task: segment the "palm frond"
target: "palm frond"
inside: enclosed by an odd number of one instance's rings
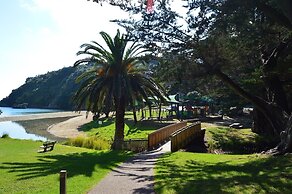
[[[74,99],[79,109],[85,106],[87,111],[92,111],[94,112],[104,110],[109,111],[112,106],[120,104],[122,99],[124,105],[130,105],[135,113],[135,101],[146,102],[147,106],[151,109],[151,102],[148,97],[151,97],[157,101],[161,102],[165,99],[166,93],[162,86],[158,84],[149,76],[147,67],[145,61],[141,60],[140,55],[147,52],[149,50],[143,49],[142,45],[135,42],[128,48],[127,47],[128,41],[118,30],[116,36],[112,39],[107,33],[103,32],[100,33],[106,44],[108,50],[98,43],[94,41],[88,44],[81,45],[82,50],[77,53],[77,55],[87,55],[91,57],[78,60],[74,64],[75,67],[81,64],[95,64],[89,70],[78,77],[76,81],[81,83],[80,88],[75,94]]]

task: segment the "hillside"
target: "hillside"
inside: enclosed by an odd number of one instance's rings
[[[71,99],[75,92],[79,86],[75,81],[79,74],[85,71],[86,67],[83,66],[78,68],[66,67],[56,71],[49,72],[45,74],[34,77],[30,77],[26,79],[25,83],[18,88],[12,91],[10,95],[0,101],[0,106],[14,106],[27,103],[28,107],[32,108],[50,108],[68,110],[72,110],[74,107]]]

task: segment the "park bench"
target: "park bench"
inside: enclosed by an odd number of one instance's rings
[[[54,145],[56,144],[56,141],[48,141],[44,142],[42,146],[39,147],[43,149],[44,150],[40,150],[40,152],[44,152],[51,151],[54,149]]]

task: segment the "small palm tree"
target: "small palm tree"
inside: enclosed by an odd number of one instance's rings
[[[113,39],[106,32],[100,32],[109,50],[106,49],[98,43],[93,41],[89,44],[85,44],[81,45],[82,51],[77,52],[77,55],[87,55],[88,57],[78,60],[74,63],[74,67],[85,63],[90,69],[77,78],[77,81],[82,81],[81,85],[74,97],[74,99],[77,103],[77,109],[80,110],[85,105],[87,109],[87,112],[91,111],[95,113],[103,111],[108,112],[112,107],[116,111],[115,130],[113,149],[121,149],[122,143],[124,140],[124,117],[126,108],[129,104],[135,114],[135,102],[140,102],[144,99],[150,107],[150,102],[147,97],[152,97],[160,101],[164,101],[165,90],[148,75],[145,66],[145,62],[139,58],[139,55],[146,52],[146,50],[142,49],[142,45],[135,43],[128,47],[127,46],[128,41],[124,35],[121,35],[119,30]]]

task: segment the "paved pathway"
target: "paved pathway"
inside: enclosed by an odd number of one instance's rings
[[[154,151],[141,153],[136,155],[132,158],[124,163],[120,165],[111,172],[94,188],[87,193],[92,194],[141,194],[154,194],[154,171],[153,169],[158,157],[165,153],[170,151],[170,142],[168,142],[157,150]]]

